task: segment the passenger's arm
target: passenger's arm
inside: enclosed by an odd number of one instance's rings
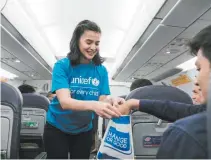
[[[147,113],[155,116],[161,119],[171,122],[173,122],[177,120],[194,114],[202,112],[207,109],[205,105],[197,105],[181,103],[170,101],[152,100],[140,100],[139,103],[139,111]]]
[[[131,109],[138,110],[155,116],[161,119],[171,122],[173,122],[177,120],[194,114],[199,113],[207,109],[205,105],[196,105],[181,103],[174,102],[170,101],[152,100],[146,100],[142,99],[140,100],[130,99],[132,100],[128,100],[124,105],[120,106],[119,107],[119,111],[123,114],[128,114]]]

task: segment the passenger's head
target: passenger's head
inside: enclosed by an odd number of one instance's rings
[[[134,90],[134,89],[146,86],[153,85],[152,82],[146,79],[137,79],[131,84],[130,89],[130,91]]]
[[[67,56],[71,61],[72,66],[73,65],[77,65],[81,63],[89,63],[91,60],[95,65],[99,65],[103,63],[103,58],[100,56],[99,51],[99,46],[101,34],[101,30],[99,26],[94,22],[87,20],[83,20],[77,25],[73,33],[72,38],[70,42],[70,51]]]
[[[0,76],[0,82],[4,82],[4,83],[8,82],[8,79],[4,77]]]
[[[201,90],[197,81],[196,83],[195,81],[194,85],[192,97],[194,104],[203,104],[204,102],[204,98],[203,98]]]
[[[28,84],[24,84],[22,85],[21,85],[17,88],[19,89],[21,93],[32,93],[36,92],[36,91],[33,86],[27,85]]]
[[[199,32],[191,41],[189,45],[192,53],[197,56],[197,59],[195,64],[199,73],[197,77],[197,80],[202,91],[202,94],[206,102],[207,98],[207,94],[209,85],[209,79],[211,68],[210,70],[211,64],[211,25],[210,25]]]
[[[53,92],[48,92],[47,97],[51,102],[52,100],[56,95],[56,94],[51,93]]]

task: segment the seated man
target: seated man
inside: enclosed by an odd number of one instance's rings
[[[199,158],[204,159],[208,158],[207,141],[206,111],[206,104],[198,105],[191,105],[166,101],[140,100],[130,100],[121,106],[119,106],[119,110],[124,114],[128,114],[131,108],[135,109],[139,108],[140,111],[149,113],[158,117],[165,120],[172,121],[188,116],[189,117],[180,120],[176,122],[167,129],[164,133],[162,141],[157,154],[157,158],[163,158],[171,159],[175,158],[180,159],[186,159]],[[210,25],[198,33],[192,40],[189,45],[193,54],[197,55],[196,66],[199,73],[197,79],[199,85],[201,89],[205,104],[208,96],[207,94],[209,85],[209,79],[211,68],[211,25]],[[189,116],[194,114],[194,116]]]
[[[130,91],[132,91],[136,89],[141,87],[153,85],[152,82],[146,79],[135,79],[137,80],[133,81],[130,87]]]
[[[137,80],[133,81],[130,87],[130,92],[136,89],[141,87],[153,85],[152,82],[147,79],[135,79]],[[128,95],[124,95],[120,96],[120,97],[125,99],[127,96]]]
[[[204,112],[196,115],[185,118],[176,122],[165,132],[163,136],[163,140],[157,154],[157,158],[178,158],[188,159],[197,158],[204,159],[208,158],[207,132],[207,124],[206,126],[207,121],[206,112]],[[208,97],[209,79],[211,68],[210,69],[211,63],[211,25],[210,25],[198,33],[192,40],[189,45],[193,54],[197,55],[196,66],[199,73],[197,79],[202,92],[203,97],[205,102],[207,101]]]
[[[17,88],[19,89],[21,93],[35,93],[36,91],[34,87],[30,85],[24,84],[21,85]]]
[[[2,76],[0,76],[0,82],[2,82],[7,83],[8,81],[8,79]]]
[[[197,81],[196,83],[195,81],[194,86],[193,93],[192,97],[194,104],[203,104],[204,103],[204,99],[202,95],[201,90]]]

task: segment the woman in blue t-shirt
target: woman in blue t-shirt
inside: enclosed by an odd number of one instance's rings
[[[94,116],[94,112],[101,117],[106,118],[119,117],[121,114],[115,106],[124,102],[124,100],[120,98],[110,98],[110,93],[108,79],[108,74],[106,68],[102,65],[103,61],[99,53],[99,46],[101,34],[101,31],[97,24],[88,20],[84,20],[78,24],[74,31],[70,44],[70,51],[66,57],[56,62],[53,69],[52,78],[52,93],[56,93],[56,97],[54,97],[49,107],[47,115],[47,121],[44,133],[44,141],[47,154],[47,158],[54,159],[68,159],[68,152],[70,152],[70,159],[87,159],[89,158],[92,142],[92,120]]]

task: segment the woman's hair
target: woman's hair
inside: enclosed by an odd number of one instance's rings
[[[80,51],[79,46],[79,42],[80,38],[86,30],[87,31],[92,31],[96,32],[101,33],[101,30],[99,26],[94,22],[87,20],[83,20],[77,25],[73,33],[72,38],[70,42],[70,51],[67,56],[71,62],[71,65],[75,66],[79,64],[80,64],[80,60],[83,55]],[[94,57],[92,60],[92,62],[96,65],[101,65],[104,61],[104,59],[100,56],[99,51]]]

